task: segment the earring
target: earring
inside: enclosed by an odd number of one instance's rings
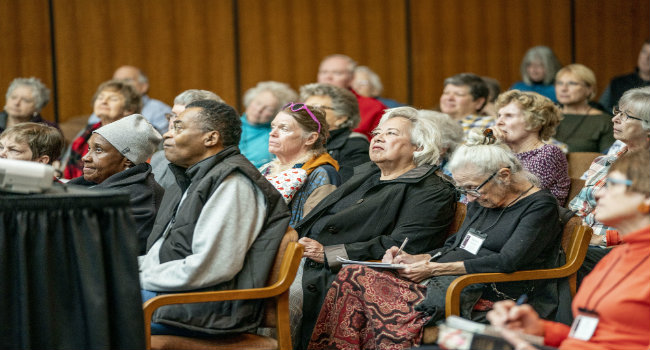
[[[641,203],[637,208],[638,211],[643,214],[646,214],[650,213],[650,205],[646,203]]]

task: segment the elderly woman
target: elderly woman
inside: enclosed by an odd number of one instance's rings
[[[540,181],[541,188],[548,189],[557,199],[560,205],[564,206],[570,185],[567,158],[560,148],[551,144],[546,144],[554,134],[557,126],[562,118],[559,108],[550,100],[536,93],[511,90],[500,95],[497,101],[498,117],[494,130],[495,136],[507,144],[516,155],[526,170],[537,176]]]
[[[381,97],[383,90],[383,85],[378,74],[366,66],[356,66],[354,70],[354,76],[351,85],[352,89],[362,96],[373,98],[379,101],[389,108],[401,107],[403,104],[392,99]]]
[[[330,134],[327,140],[326,147],[329,153],[339,164],[339,172],[342,182],[347,181],[353,174],[353,168],[370,160],[368,155],[369,143],[365,135],[351,131],[359,124],[360,118],[358,103],[353,93],[346,89],[327,84],[309,84],[300,87],[300,98],[305,104],[319,108],[325,112]]]
[[[20,123],[29,122],[43,123],[53,126],[57,125],[41,118],[40,111],[49,103],[50,91],[38,78],[30,77],[32,78],[16,78],[10,84],[6,94],[6,103],[2,112],[0,112],[0,133],[7,128]]]
[[[83,176],[72,180],[67,183],[101,189],[112,189],[128,192],[130,196],[130,202],[136,225],[135,229],[137,234],[139,255],[143,255],[146,251],[146,240],[152,229],[155,217],[161,202],[164,191],[156,182],[151,171],[151,167],[146,161],[155,151],[162,138],[156,130],[142,115],[134,114],[101,127],[94,131],[88,141],[88,151],[83,157]]]
[[[554,102],[557,102],[555,88],[553,84],[557,71],[562,67],[552,49],[546,46],[536,46],[529,49],[525,54],[520,66],[520,72],[523,80],[516,83],[510,88],[522,91],[529,91],[538,93],[550,99]]]
[[[325,141],[329,135],[327,122],[324,114],[321,110],[310,108],[304,104],[290,103],[282,108],[272,121],[268,147],[270,153],[274,154],[278,158],[266,164],[259,169],[262,173],[283,195],[291,210],[290,226],[294,226],[321,200],[335,189],[340,183],[340,177],[338,173],[338,163],[325,151]]]
[[[46,164],[51,164],[60,156],[64,143],[64,139],[62,133],[54,127],[43,123],[25,122],[13,126],[8,128],[0,134],[0,158],[31,161]]]
[[[533,183],[515,156],[504,144],[483,144],[484,136],[472,131],[466,144],[457,149],[449,163],[460,192],[467,194],[469,202],[465,219],[459,231],[448,239],[443,247],[423,253],[423,245],[409,243],[400,254],[396,245],[387,250],[383,262],[406,265],[396,273],[354,264],[343,268],[327,294],[309,345],[309,349],[352,349],[409,348],[420,343],[423,326],[434,323],[444,317],[444,297],[447,287],[456,276],[468,273],[497,272],[510,272],[527,269],[548,268],[557,266],[560,229],[557,201],[547,190],[541,190]],[[464,317],[470,317],[471,309],[480,296],[488,300],[511,299],[527,292],[542,315],[551,317],[555,309],[556,287],[552,282],[525,282],[493,284],[483,290],[481,285],[465,288],[461,310]]]
[[[491,323],[506,328],[544,337],[545,344],[562,349],[630,349],[647,350],[650,343],[650,269],[649,253],[650,249],[650,153],[646,149],[625,154],[611,167],[605,180],[606,185],[597,192],[596,218],[603,223],[616,228],[620,233],[625,245],[614,248],[585,279],[572,302],[572,309],[575,316],[573,330],[566,325],[544,320],[528,305],[518,306],[512,301],[499,302],[487,316]],[[536,349],[511,331],[504,334],[518,349]]]
[[[563,119],[557,128],[556,139],[567,144],[570,152],[606,152],[613,142],[611,116],[599,110],[592,107],[589,103],[596,93],[596,79],[592,70],[581,64],[571,64],[557,71],[555,82],[555,88],[558,101],[562,106]]]
[[[410,107],[400,107],[387,110],[374,131],[370,149],[370,162],[358,167],[353,177],[326,198],[295,227],[302,238],[298,241],[305,246],[303,273],[297,277],[292,288],[292,297],[304,296],[303,318],[298,345],[304,348],[308,342],[326,292],[341,266],[336,257],[358,260],[381,259],[386,249],[394,245],[400,245],[405,239],[409,239],[407,247],[410,252],[421,253],[440,246],[446,237],[448,228],[454,214],[457,197],[453,185],[442,177],[438,164],[441,145],[440,132],[429,118],[423,117],[419,111]],[[290,302],[295,305],[295,299]]]
[[[64,156],[61,163],[65,167],[63,171],[63,178],[68,179],[72,179],[83,175],[83,170],[84,165],[82,158],[88,151],[89,146],[88,141],[95,130],[134,113],[139,113],[142,107],[141,97],[130,83],[118,80],[111,80],[103,83],[99,86],[93,98],[93,113],[100,118],[100,122],[89,126],[74,140]]]
[[[243,155],[257,167],[259,167],[271,161],[274,158],[268,149],[269,139],[269,134],[271,131],[270,121],[277,114],[281,107],[292,101],[297,100],[297,94],[288,84],[272,81],[259,82],[255,87],[246,91],[243,100],[245,112],[241,118],[242,124],[242,133],[239,145],[240,150]]]

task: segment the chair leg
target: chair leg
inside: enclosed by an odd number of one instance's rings
[[[292,350],[292,345],[290,324],[289,309],[289,292],[279,295],[276,299],[276,320],[277,334],[278,346],[280,350]]]

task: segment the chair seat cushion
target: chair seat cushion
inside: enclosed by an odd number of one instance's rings
[[[218,336],[206,338],[191,338],[178,336],[164,335],[160,335],[152,336],[151,341],[151,348],[154,349],[194,350],[209,349],[254,349],[258,350],[269,349],[277,349],[278,345],[277,340],[270,337],[247,333],[242,334]]]

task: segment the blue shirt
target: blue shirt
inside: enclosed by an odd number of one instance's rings
[[[247,122],[245,113],[241,118],[242,126],[242,132],[239,145],[240,151],[253,165],[258,168],[274,159],[274,156],[268,151],[269,135],[271,128],[270,123],[254,125]]]
[[[537,84],[529,85],[523,82],[524,81],[519,81],[513,85],[510,89],[513,90],[528,91],[535,92],[544,96],[550,99],[555,103],[557,103],[556,95],[554,85],[552,84],[547,85],[543,84]]]

